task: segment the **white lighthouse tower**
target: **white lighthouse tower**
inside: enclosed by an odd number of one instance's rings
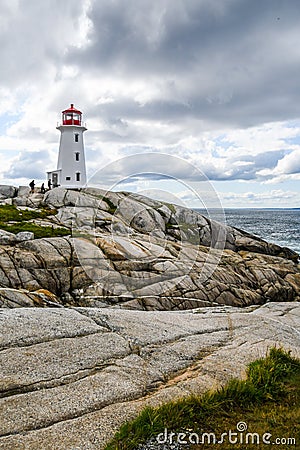
[[[86,184],[86,172],[84,148],[83,134],[87,129],[82,122],[82,112],[74,108],[74,103],[70,107],[62,112],[62,123],[57,128],[61,133],[57,169],[51,172],[47,172],[48,179],[54,187],[61,186],[69,188],[80,188]]]

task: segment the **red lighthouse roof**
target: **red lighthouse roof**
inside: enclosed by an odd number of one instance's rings
[[[63,113],[70,113],[68,112],[73,113],[82,114],[82,112],[75,108],[74,109],[74,105],[75,104],[71,103],[70,108],[67,109],[62,112]]]
[[[71,104],[70,107],[62,112],[62,121],[63,125],[74,125],[81,126],[81,120],[82,112],[75,108],[74,109],[74,104]]]

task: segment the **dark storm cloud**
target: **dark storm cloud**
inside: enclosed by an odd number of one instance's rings
[[[164,151],[192,162],[212,180],[271,180],[278,175],[299,173],[299,131],[297,119],[289,126],[296,131],[286,130],[286,121],[299,118],[300,91],[299,86],[300,60],[300,0],[143,0],[1,0],[0,17],[1,62],[0,67],[0,114],[20,112],[20,118],[8,130],[2,141],[2,148],[12,148],[15,139],[17,149],[29,148],[16,159],[10,159],[11,165],[5,176],[43,178],[45,169],[54,166],[46,153],[31,153],[33,149],[58,147],[58,135],[55,130],[56,120],[60,120],[60,112],[72,102],[83,111],[89,130],[85,137],[90,170],[118,155]],[[116,167],[105,175],[108,180],[132,173],[144,173],[149,160],[140,156]],[[198,179],[198,174],[179,163],[172,168],[172,176],[192,181]],[[153,165],[152,178],[163,180],[169,161]],[[285,121],[282,126],[275,121]]]
[[[94,73],[94,75],[122,78],[128,85],[142,79],[152,85],[159,85],[161,100],[150,99],[142,106],[128,95],[124,85],[124,98],[95,108],[95,115],[100,112],[108,117],[119,116],[125,119],[137,117],[151,119],[179,121],[181,117],[193,117],[217,124],[243,127],[276,120],[281,120],[298,116],[298,104],[300,100],[298,85],[300,62],[300,8],[298,0],[232,0],[225,1],[203,0],[165,0],[154,2],[143,0],[113,1],[103,0],[92,3],[89,14],[92,25],[89,37],[90,45],[82,49],[69,49],[68,61]]]

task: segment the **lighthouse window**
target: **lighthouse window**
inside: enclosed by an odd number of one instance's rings
[[[78,161],[79,161],[80,157],[80,153],[78,152],[76,152],[75,155],[75,160]]]
[[[77,132],[74,136],[75,140],[75,142],[79,142],[79,135]]]
[[[76,174],[76,181],[80,181],[80,174],[78,171]]]
[[[67,181],[70,181],[71,179],[70,175],[69,177],[68,175],[66,178]]]

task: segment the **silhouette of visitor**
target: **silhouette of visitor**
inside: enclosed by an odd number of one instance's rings
[[[35,193],[34,192],[35,183],[33,179],[29,184],[29,185],[31,189],[31,193]]]

